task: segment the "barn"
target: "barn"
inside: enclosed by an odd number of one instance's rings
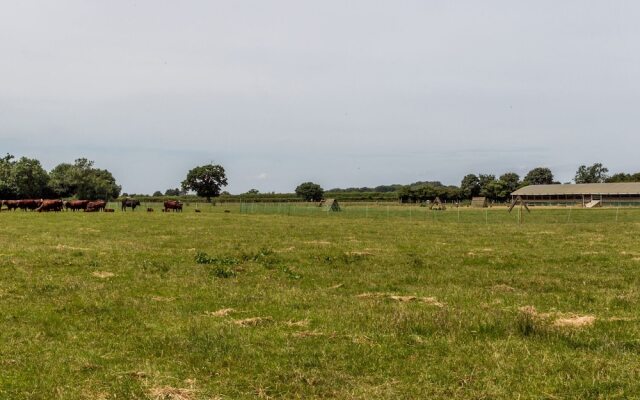
[[[530,185],[519,189],[511,194],[514,201],[518,196],[528,204],[553,205],[557,204],[562,205],[578,205],[589,208],[602,206],[635,205],[640,205],[640,182],[627,182],[623,183],[607,183],[573,184]]]

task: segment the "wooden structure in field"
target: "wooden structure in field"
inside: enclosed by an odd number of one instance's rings
[[[320,206],[324,208],[322,209],[329,212],[336,212],[341,211],[340,205],[336,199],[326,199],[321,201]]]
[[[488,207],[488,202],[486,197],[473,197],[471,203],[471,207],[476,208],[484,208]]]
[[[444,204],[437,195],[436,198],[431,203],[429,207],[430,210],[446,210],[446,206]]]

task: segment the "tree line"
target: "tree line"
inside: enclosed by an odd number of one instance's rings
[[[108,200],[119,196],[121,189],[110,171],[94,167],[94,162],[84,158],[79,158],[73,163],[61,163],[48,172],[42,166],[39,160],[25,157],[17,159],[9,153],[0,159],[0,198],[4,199],[55,198],[64,198],[73,197],[91,200],[103,199]]]
[[[325,195],[343,195],[347,193],[358,193],[387,192],[390,187],[402,203],[420,203],[434,200],[437,196],[443,201],[465,201],[477,196],[487,197],[490,201],[501,202],[508,200],[511,193],[522,187],[530,185],[559,184],[555,179],[551,169],[544,167],[538,167],[531,170],[522,178],[515,172],[507,172],[497,177],[492,174],[468,174],[464,176],[459,186],[451,185],[445,185],[437,181],[425,181],[417,182],[407,185],[393,185],[379,186],[375,188],[360,188],[332,189],[325,192],[319,185],[312,182],[306,182],[299,185],[295,190],[296,195],[308,201],[320,201]],[[590,166],[581,165],[576,172],[574,178],[574,183],[591,183],[640,182],[640,173],[617,173],[609,176],[609,170],[600,163],[596,163]]]

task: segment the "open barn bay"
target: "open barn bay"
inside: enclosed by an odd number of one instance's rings
[[[534,210],[526,224],[495,223],[505,210],[493,210],[473,222],[459,223],[449,209],[442,221],[432,218],[349,218],[341,216],[242,214],[235,207],[227,214],[219,207],[199,213],[117,212],[112,214],[0,212],[0,399],[111,399],[360,398],[630,398],[640,396],[640,311],[640,210],[626,210],[625,218],[614,222],[612,218],[588,220],[607,210],[580,215],[580,222],[571,223],[554,210]]]

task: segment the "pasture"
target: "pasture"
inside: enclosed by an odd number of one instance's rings
[[[159,399],[326,398],[349,399],[444,398],[640,398],[640,290],[640,209],[569,210],[565,209],[536,209],[521,223],[504,209],[431,211],[420,207],[348,206],[340,213],[328,213],[307,207],[247,209],[246,204],[204,208],[196,214],[191,206],[182,213],[145,212],[144,208],[131,212],[99,213],[0,212],[0,399]]]

